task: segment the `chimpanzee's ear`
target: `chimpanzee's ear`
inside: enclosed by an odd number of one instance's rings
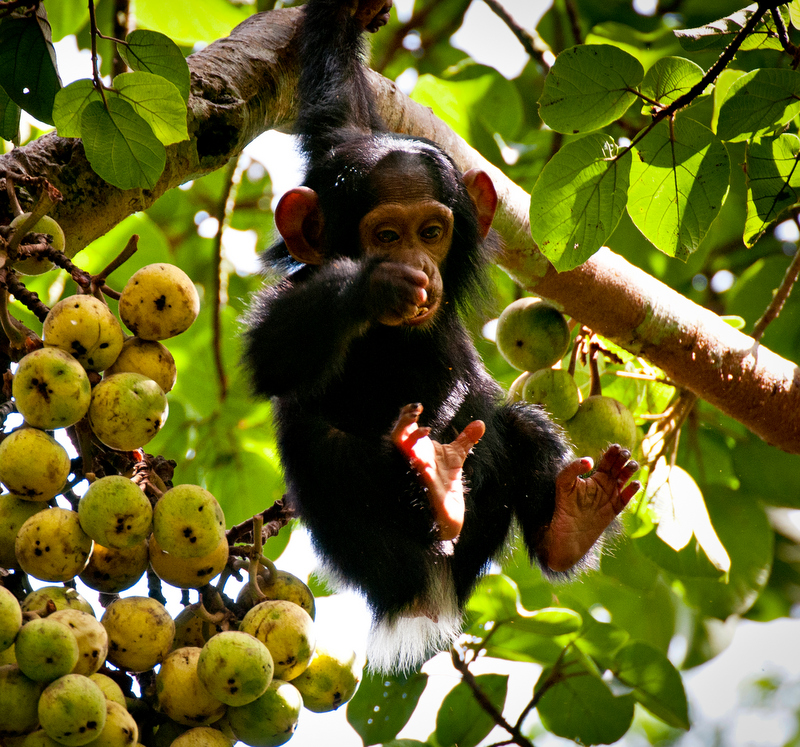
[[[296,187],[283,194],[275,210],[275,223],[291,255],[296,261],[306,264],[317,265],[322,264],[324,257],[322,244],[323,220],[317,193],[308,187]]]
[[[492,181],[487,173],[478,169],[471,169],[463,175],[464,183],[476,209],[481,237],[485,239],[489,232],[494,217],[498,202],[497,194]]]

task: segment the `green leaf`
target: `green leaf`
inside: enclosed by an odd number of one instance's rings
[[[774,534],[762,506],[750,495],[717,486],[708,486],[704,493],[711,520],[731,559],[731,569],[728,575],[728,584],[711,578],[691,578],[681,579],[689,603],[704,614],[724,620],[731,614],[743,614],[753,605],[768,581],[774,555]]]
[[[673,123],[662,121],[637,144],[632,164],[627,209],[633,222],[646,238],[665,254],[684,260],[699,247],[726,199],[730,169],[728,154],[724,145],[708,128],[686,117],[678,116]]]
[[[116,90],[150,126],[156,136],[165,146],[188,139],[187,120],[187,106],[176,86],[161,76],[145,72],[122,73],[115,77],[113,83]]]
[[[711,563],[718,570],[726,574],[730,569],[731,563],[729,555],[720,541],[711,523],[705,504],[702,493],[690,475],[680,467],[668,464],[662,457],[649,477],[647,490],[650,502],[658,521],[656,535],[677,552],[684,548],[694,536]]]
[[[478,587],[467,603],[467,613],[470,618],[471,626],[478,628],[490,622],[494,623],[512,620],[518,617],[519,594],[516,586],[513,581],[506,576],[498,574],[491,574],[482,579]],[[480,630],[476,630],[474,635],[480,635]]]
[[[184,101],[188,101],[190,90],[190,74],[188,65],[180,49],[171,38],[158,32],[138,28],[128,35],[125,44],[118,44],[119,54],[130,68],[135,71],[148,72],[165,78],[177,87]]]
[[[463,680],[452,689],[444,699],[437,715],[435,736],[437,744],[441,747],[474,747],[484,739],[495,726],[495,721],[478,703],[472,690]],[[508,675],[484,674],[475,678],[480,689],[498,712],[502,712],[507,693]]]
[[[479,142],[481,130],[493,135],[498,132],[504,139],[512,139],[517,135],[523,119],[521,96],[513,83],[491,68],[475,65],[462,71],[453,79],[443,79],[428,74],[420,76],[412,93],[412,99],[429,108],[456,132],[473,144]]]
[[[635,89],[642,81],[644,74],[643,66],[632,56],[612,45],[580,45],[568,49],[559,54],[545,81],[544,91],[539,101],[541,119],[551,128],[559,132],[576,134],[597,129],[618,120],[636,99]]]
[[[548,607],[528,613],[514,620],[511,624],[514,629],[547,637],[555,637],[575,633],[582,628],[583,621],[582,616],[575,611],[570,609],[557,607]]]
[[[166,161],[166,152],[162,143],[158,140],[145,120],[137,114],[127,102],[117,98],[108,97],[108,109],[100,102],[94,101],[87,104],[81,116],[81,129],[86,155],[95,172],[110,184],[121,189],[153,188],[163,172]]]
[[[663,106],[667,106],[690,90],[702,80],[704,72],[698,65],[684,58],[672,57],[666,57],[657,61],[646,73],[641,88],[642,95],[658,102]],[[650,113],[651,104],[645,101],[643,105],[643,113]]]
[[[86,24],[89,18],[88,4],[82,0],[56,0],[56,2],[47,2],[46,7],[48,20],[52,29],[52,37],[55,42],[67,36],[76,33]]]
[[[791,23],[794,28],[800,28],[800,0],[792,0],[788,7]]]
[[[225,0],[172,0],[169,5],[169,12],[165,13],[164,0],[136,0],[136,18],[138,27],[155,30],[167,35],[177,43],[191,46],[199,42],[210,43],[229,34],[232,29],[248,17],[253,11],[253,6],[235,5]]]
[[[639,641],[631,641],[617,652],[612,670],[616,677],[627,686],[633,688],[633,695],[646,709],[672,727],[689,730],[690,726],[687,700],[681,676],[664,654],[646,643]]]
[[[615,144],[610,136],[597,133],[566,144],[544,167],[531,193],[530,223],[532,236],[543,253],[559,271],[569,270],[581,264],[599,249],[617,226],[625,208],[632,160],[630,150],[617,157]]]
[[[415,709],[427,683],[428,675],[418,673],[410,676],[369,674],[365,677],[352,700],[347,704],[347,720],[362,739],[365,745],[381,744],[393,740],[408,721]]]
[[[627,731],[633,719],[634,707],[634,698],[630,695],[615,697],[607,685],[599,678],[587,672],[574,674],[570,671],[569,675],[560,677],[553,686],[548,688],[539,701],[538,711],[544,727],[558,736],[574,740],[585,745],[610,744],[621,738]],[[552,674],[551,670],[544,670],[536,686],[537,692]]]
[[[42,122],[53,125],[52,113],[55,96],[61,85],[56,66],[55,52],[51,41],[49,25],[46,20],[35,16],[24,18],[4,18],[0,24],[0,80],[8,96],[20,107]]]
[[[80,79],[59,90],[56,95],[53,113],[54,122],[57,128],[59,136],[76,138],[81,137],[80,120],[81,115],[86,105],[92,101],[102,102],[102,97],[95,87],[93,81],[89,79]]]
[[[775,137],[756,138],[748,144],[746,155],[747,207],[747,217],[744,233],[744,242],[749,247],[753,246],[768,227],[779,219],[784,211],[800,200],[800,170],[798,166],[798,155],[800,151],[800,139],[796,134],[785,133]]]
[[[723,50],[745,26],[758,7],[755,3],[724,18],[712,22],[702,27],[674,31],[675,35],[684,49],[688,51],[715,50]],[[748,35],[740,48],[741,52],[760,48],[781,50],[782,48],[772,16],[768,13],[763,15],[755,27]],[[786,16],[786,10],[781,8],[782,16]]]
[[[730,86],[727,97],[720,110],[717,131],[718,136],[724,141],[743,141],[755,136],[769,134],[782,127],[793,119],[800,111],[800,73],[794,70],[769,68],[755,70],[739,78]]]
[[[18,137],[21,110],[9,97],[3,88],[0,86],[0,138],[9,141],[15,141]]]

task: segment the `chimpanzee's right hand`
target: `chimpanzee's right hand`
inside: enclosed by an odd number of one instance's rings
[[[390,326],[397,326],[424,315],[428,309],[428,295],[425,289],[429,283],[429,278],[424,272],[404,264],[392,262],[383,262],[376,265],[371,272],[368,289],[367,308],[371,321]]]

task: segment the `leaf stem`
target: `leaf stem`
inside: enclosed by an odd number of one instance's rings
[[[94,0],[88,0],[88,6],[90,17],[91,58],[92,64],[92,75],[95,87],[100,94],[106,109],[108,109],[108,104],[105,95],[105,87],[103,83],[99,72],[97,48],[97,40],[99,33],[97,25]]]

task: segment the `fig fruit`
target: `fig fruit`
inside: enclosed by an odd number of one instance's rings
[[[169,350],[161,343],[153,340],[144,340],[134,336],[125,340],[121,352],[114,363],[106,371],[107,375],[118,373],[132,372],[141,374],[155,381],[165,393],[169,392],[175,384],[177,377],[177,368],[173,357]]]
[[[208,491],[197,485],[183,484],[174,487],[166,491],[156,504],[153,517],[153,533],[159,545],[165,552],[180,558],[194,558],[204,556],[214,551],[225,536],[225,521],[223,512],[215,497]]]
[[[294,603],[283,600],[268,600],[257,605],[247,612],[240,625],[240,630],[253,635],[266,645],[273,657],[275,678],[289,681],[295,678],[309,665],[315,649],[315,637],[314,624],[307,612]]]
[[[107,594],[118,593],[133,586],[147,570],[149,559],[147,540],[143,540],[140,544],[124,549],[108,548],[95,543],[88,564],[80,575],[80,580],[90,588]]]
[[[38,722],[37,705],[40,695],[41,685],[24,675],[16,664],[8,664],[0,667],[0,713],[2,717],[0,721],[0,737],[25,734],[35,729]]]
[[[263,643],[250,634],[240,631],[224,631],[213,636],[206,642],[200,652],[197,665],[197,673],[200,680],[211,695],[227,705],[244,705],[254,700],[264,693],[272,680],[273,672],[273,661],[270,652]]]
[[[194,727],[184,732],[171,743],[170,747],[231,747],[233,741],[220,731],[211,727]]]
[[[114,362],[122,349],[124,337],[120,323],[104,302],[90,295],[81,294],[64,298],[52,307],[43,324],[43,340],[45,347],[58,348],[71,355],[87,370],[103,371]]]
[[[171,652],[163,661],[156,677],[156,693],[160,709],[171,719],[181,724],[192,726],[207,725],[219,720],[225,714],[226,708],[225,704],[209,692],[204,686],[198,676],[197,666],[201,649],[194,647],[184,647]]]
[[[54,612],[46,618],[57,622],[67,627],[75,637],[79,651],[79,658],[71,672],[88,676],[98,671],[104,663],[108,652],[109,640],[105,628],[93,615],[76,609],[67,609]]]
[[[301,694],[291,683],[280,680],[273,680],[263,695],[247,705],[228,708],[227,719],[230,726],[237,738],[251,747],[277,747],[287,742],[295,732],[303,703]]]
[[[15,539],[22,524],[34,514],[47,509],[47,503],[35,502],[21,499],[13,494],[0,494],[0,568],[15,569],[19,567],[15,553]]]
[[[6,650],[13,644],[18,633],[22,625],[22,612],[19,603],[13,593],[4,587],[0,587],[0,651]]]
[[[56,507],[39,512],[27,519],[18,532],[15,542],[15,552],[20,567],[28,574],[45,581],[61,582],[68,581],[80,574],[87,563],[92,550],[92,540],[82,529],[76,512]]]
[[[304,706],[309,710],[319,713],[335,710],[352,698],[360,683],[364,664],[360,657],[350,648],[339,646],[318,644],[313,658],[307,669],[292,681],[302,695]]]
[[[162,604],[156,600],[146,597],[134,596],[115,599],[107,608],[101,620],[109,639],[108,660],[119,668],[134,672],[146,671],[161,663],[171,650],[175,627],[174,622]]]
[[[582,402],[576,414],[564,424],[574,445],[575,454],[579,457],[590,456],[597,465],[601,455],[610,444],[616,443],[632,451],[637,444],[637,431],[633,416],[629,410],[618,400],[602,395],[592,395]]]
[[[148,547],[149,557],[153,570],[161,580],[173,586],[185,589],[202,587],[222,572],[226,565],[229,553],[229,547],[226,537],[222,539],[211,553],[200,557],[186,558],[181,558],[165,552],[155,539],[155,535],[151,535]]]
[[[41,218],[29,229],[27,233],[36,233],[50,235],[50,245],[58,251],[64,252],[66,243],[65,235],[59,224],[52,218],[46,215]],[[38,275],[51,270],[55,266],[49,259],[32,256],[27,258],[18,260],[13,263],[13,268],[18,272],[25,275]],[[15,217],[10,224],[10,229],[15,229],[27,220],[31,213],[25,212]]]
[[[142,543],[149,536],[152,523],[152,507],[150,501],[136,484],[124,476],[116,475],[109,475],[93,482],[79,500],[78,513],[83,530],[95,541],[108,548],[121,549],[131,548]]]
[[[71,469],[71,463],[65,448],[48,434],[35,428],[20,428],[6,436],[0,445],[0,481],[12,493],[21,498],[32,501],[48,501],[57,495],[65,485]]]
[[[49,684],[41,694],[38,704],[38,714],[40,725],[51,738],[68,747],[79,747],[96,739],[102,731],[105,724],[107,711],[107,701],[99,687],[87,677],[79,674],[67,674]]]
[[[512,302],[501,314],[498,320],[496,335],[497,346],[501,354],[510,365],[521,371],[534,371],[552,366],[562,358],[568,349],[570,341],[570,331],[563,314],[551,305],[538,299],[527,297]]]
[[[556,421],[562,423],[571,418],[577,413],[580,402],[577,385],[569,372],[563,369],[545,368],[532,373],[523,386],[522,399],[530,403],[541,405],[551,416]]]
[[[166,420],[168,410],[166,396],[156,382],[137,373],[120,373],[104,378],[93,390],[88,414],[90,426],[99,440],[110,448],[123,451],[130,451],[144,446],[156,435]]]
[[[91,399],[91,387],[86,371],[74,357],[57,348],[42,348],[27,354],[20,361],[12,383],[12,391],[18,410],[29,425],[46,430],[63,428],[73,425],[87,413]]]
[[[49,618],[29,620],[20,630],[15,643],[15,656],[20,670],[32,680],[49,682],[71,672],[79,657],[79,650],[77,641],[69,628]]]
[[[122,321],[137,337],[147,340],[163,340],[181,333],[190,327],[198,315],[200,306],[198,293],[190,277],[178,267],[164,263],[157,263],[143,267],[132,275],[122,292],[119,303],[119,311]]]
[[[308,586],[297,576],[282,570],[278,570],[274,579],[270,577],[268,573],[258,573],[257,578],[258,587],[266,599],[270,600],[281,599],[293,602],[305,610],[313,620],[315,616],[315,602],[313,594]],[[237,596],[237,603],[246,609],[250,608],[260,600],[255,598],[249,584],[245,584]]]

